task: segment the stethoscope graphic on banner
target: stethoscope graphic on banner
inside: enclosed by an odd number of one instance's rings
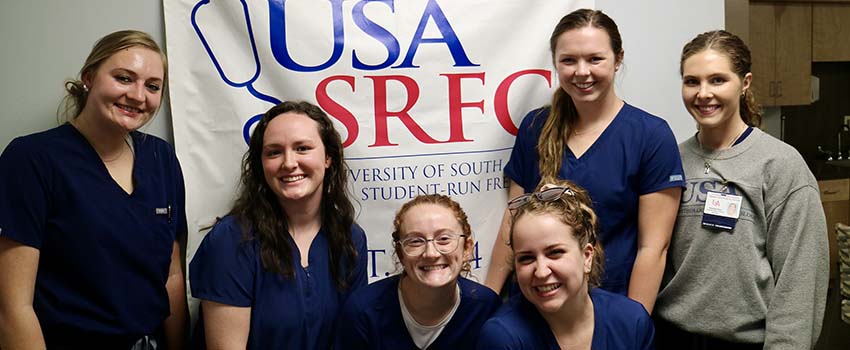
[[[253,76],[243,82],[238,82],[234,81],[228,77],[208,42],[196,20],[198,10],[203,6],[210,4],[210,0],[201,0],[194,7],[191,14],[191,23],[207,53],[223,81],[230,86],[237,88],[245,88],[250,94],[259,99],[270,103],[274,105],[281,103],[279,99],[256,90],[253,85],[260,75],[261,65],[252,28],[251,21],[247,6],[245,0],[240,0],[246,25],[247,32],[253,57],[255,67]],[[244,140],[248,145],[250,138],[250,129],[255,123],[259,121],[263,114],[259,114],[250,118],[244,126],[242,131]]]

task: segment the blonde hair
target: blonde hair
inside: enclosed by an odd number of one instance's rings
[[[93,75],[103,62],[121,50],[133,47],[142,47],[156,52],[162,58],[164,76],[161,93],[163,97],[167,96],[168,67],[167,58],[159,46],[150,35],[144,32],[133,30],[124,30],[111,33],[103,37],[96,42],[80,70],[78,79],[67,80],[64,85],[66,94],[60,106],[60,114],[68,120],[76,118],[83,111],[88,96],[88,92],[82,81],[84,77]]]
[[[549,184],[570,189],[572,193],[564,193],[558,199],[544,202],[533,195],[529,197],[529,201],[513,211],[508,244],[512,249],[516,222],[522,217],[529,214],[547,214],[556,217],[564,224],[572,228],[574,237],[578,243],[579,247],[583,248],[586,244],[591,244],[593,248],[593,258],[591,266],[591,270],[588,274],[588,284],[592,287],[598,287],[603,273],[604,252],[598,238],[598,218],[592,207],[592,201],[588,192],[576,184],[566,180],[549,181]],[[542,186],[538,186],[538,192]],[[513,263],[510,265],[515,267]]]

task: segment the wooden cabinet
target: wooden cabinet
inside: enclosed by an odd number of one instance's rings
[[[751,50],[753,62],[753,90],[758,101],[764,106],[806,105],[811,103],[812,21],[812,5],[805,3],[773,3],[751,2],[749,9],[750,26],[749,31],[749,46]]]
[[[835,228],[835,224],[839,222],[846,224],[850,224],[850,179],[838,179],[836,180],[828,180],[818,181],[821,199],[826,216],[828,232],[830,263],[830,278],[837,278],[837,245]]]
[[[749,45],[750,42],[749,37],[749,21],[749,0],[724,0],[724,8],[725,30],[730,32],[736,35]]]
[[[850,4],[831,4],[819,3],[813,5],[812,16],[812,59],[816,62],[850,61]]]

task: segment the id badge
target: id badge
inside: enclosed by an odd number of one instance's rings
[[[706,198],[702,221],[703,227],[726,230],[733,230],[740,215],[740,211],[742,202],[742,196],[709,191]]]

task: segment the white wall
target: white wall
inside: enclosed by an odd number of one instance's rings
[[[164,28],[161,2],[146,0],[78,0],[68,1],[46,0],[1,0],[0,11],[0,82],[0,149],[4,149],[14,137],[48,129],[57,125],[57,108],[64,94],[63,87],[64,80],[75,77],[96,40],[113,31],[124,29],[135,29],[149,32],[164,49]],[[171,121],[170,108],[165,104],[156,118],[142,130],[171,141]]]
[[[4,148],[14,137],[50,128],[57,125],[56,110],[63,95],[62,82],[76,75],[95,40],[112,31],[131,28],[148,32],[164,47],[164,29],[161,2],[146,0],[77,0],[73,1],[33,0],[21,1],[3,0],[0,10],[0,76],[3,82],[0,86],[0,149]],[[628,102],[665,118],[681,142],[695,131],[694,125],[681,103],[678,69],[678,58],[683,44],[699,32],[723,27],[723,1],[682,0],[678,1],[648,0],[643,1],[597,0],[596,7],[608,13],[618,24],[623,37],[626,63],[618,82],[618,94]],[[170,110],[166,104],[154,121],[145,127],[145,131],[172,141]]]
[[[618,96],[642,109],[666,119],[672,128],[679,143],[696,133],[695,123],[683,105],[681,95],[681,83],[679,73],[679,60],[682,48],[685,44],[699,33],[724,27],[724,1],[718,0],[701,1],[697,0],[664,1],[660,0],[643,1],[597,0],[596,7],[611,16],[618,24],[622,36],[625,54],[625,67],[618,78]]]

